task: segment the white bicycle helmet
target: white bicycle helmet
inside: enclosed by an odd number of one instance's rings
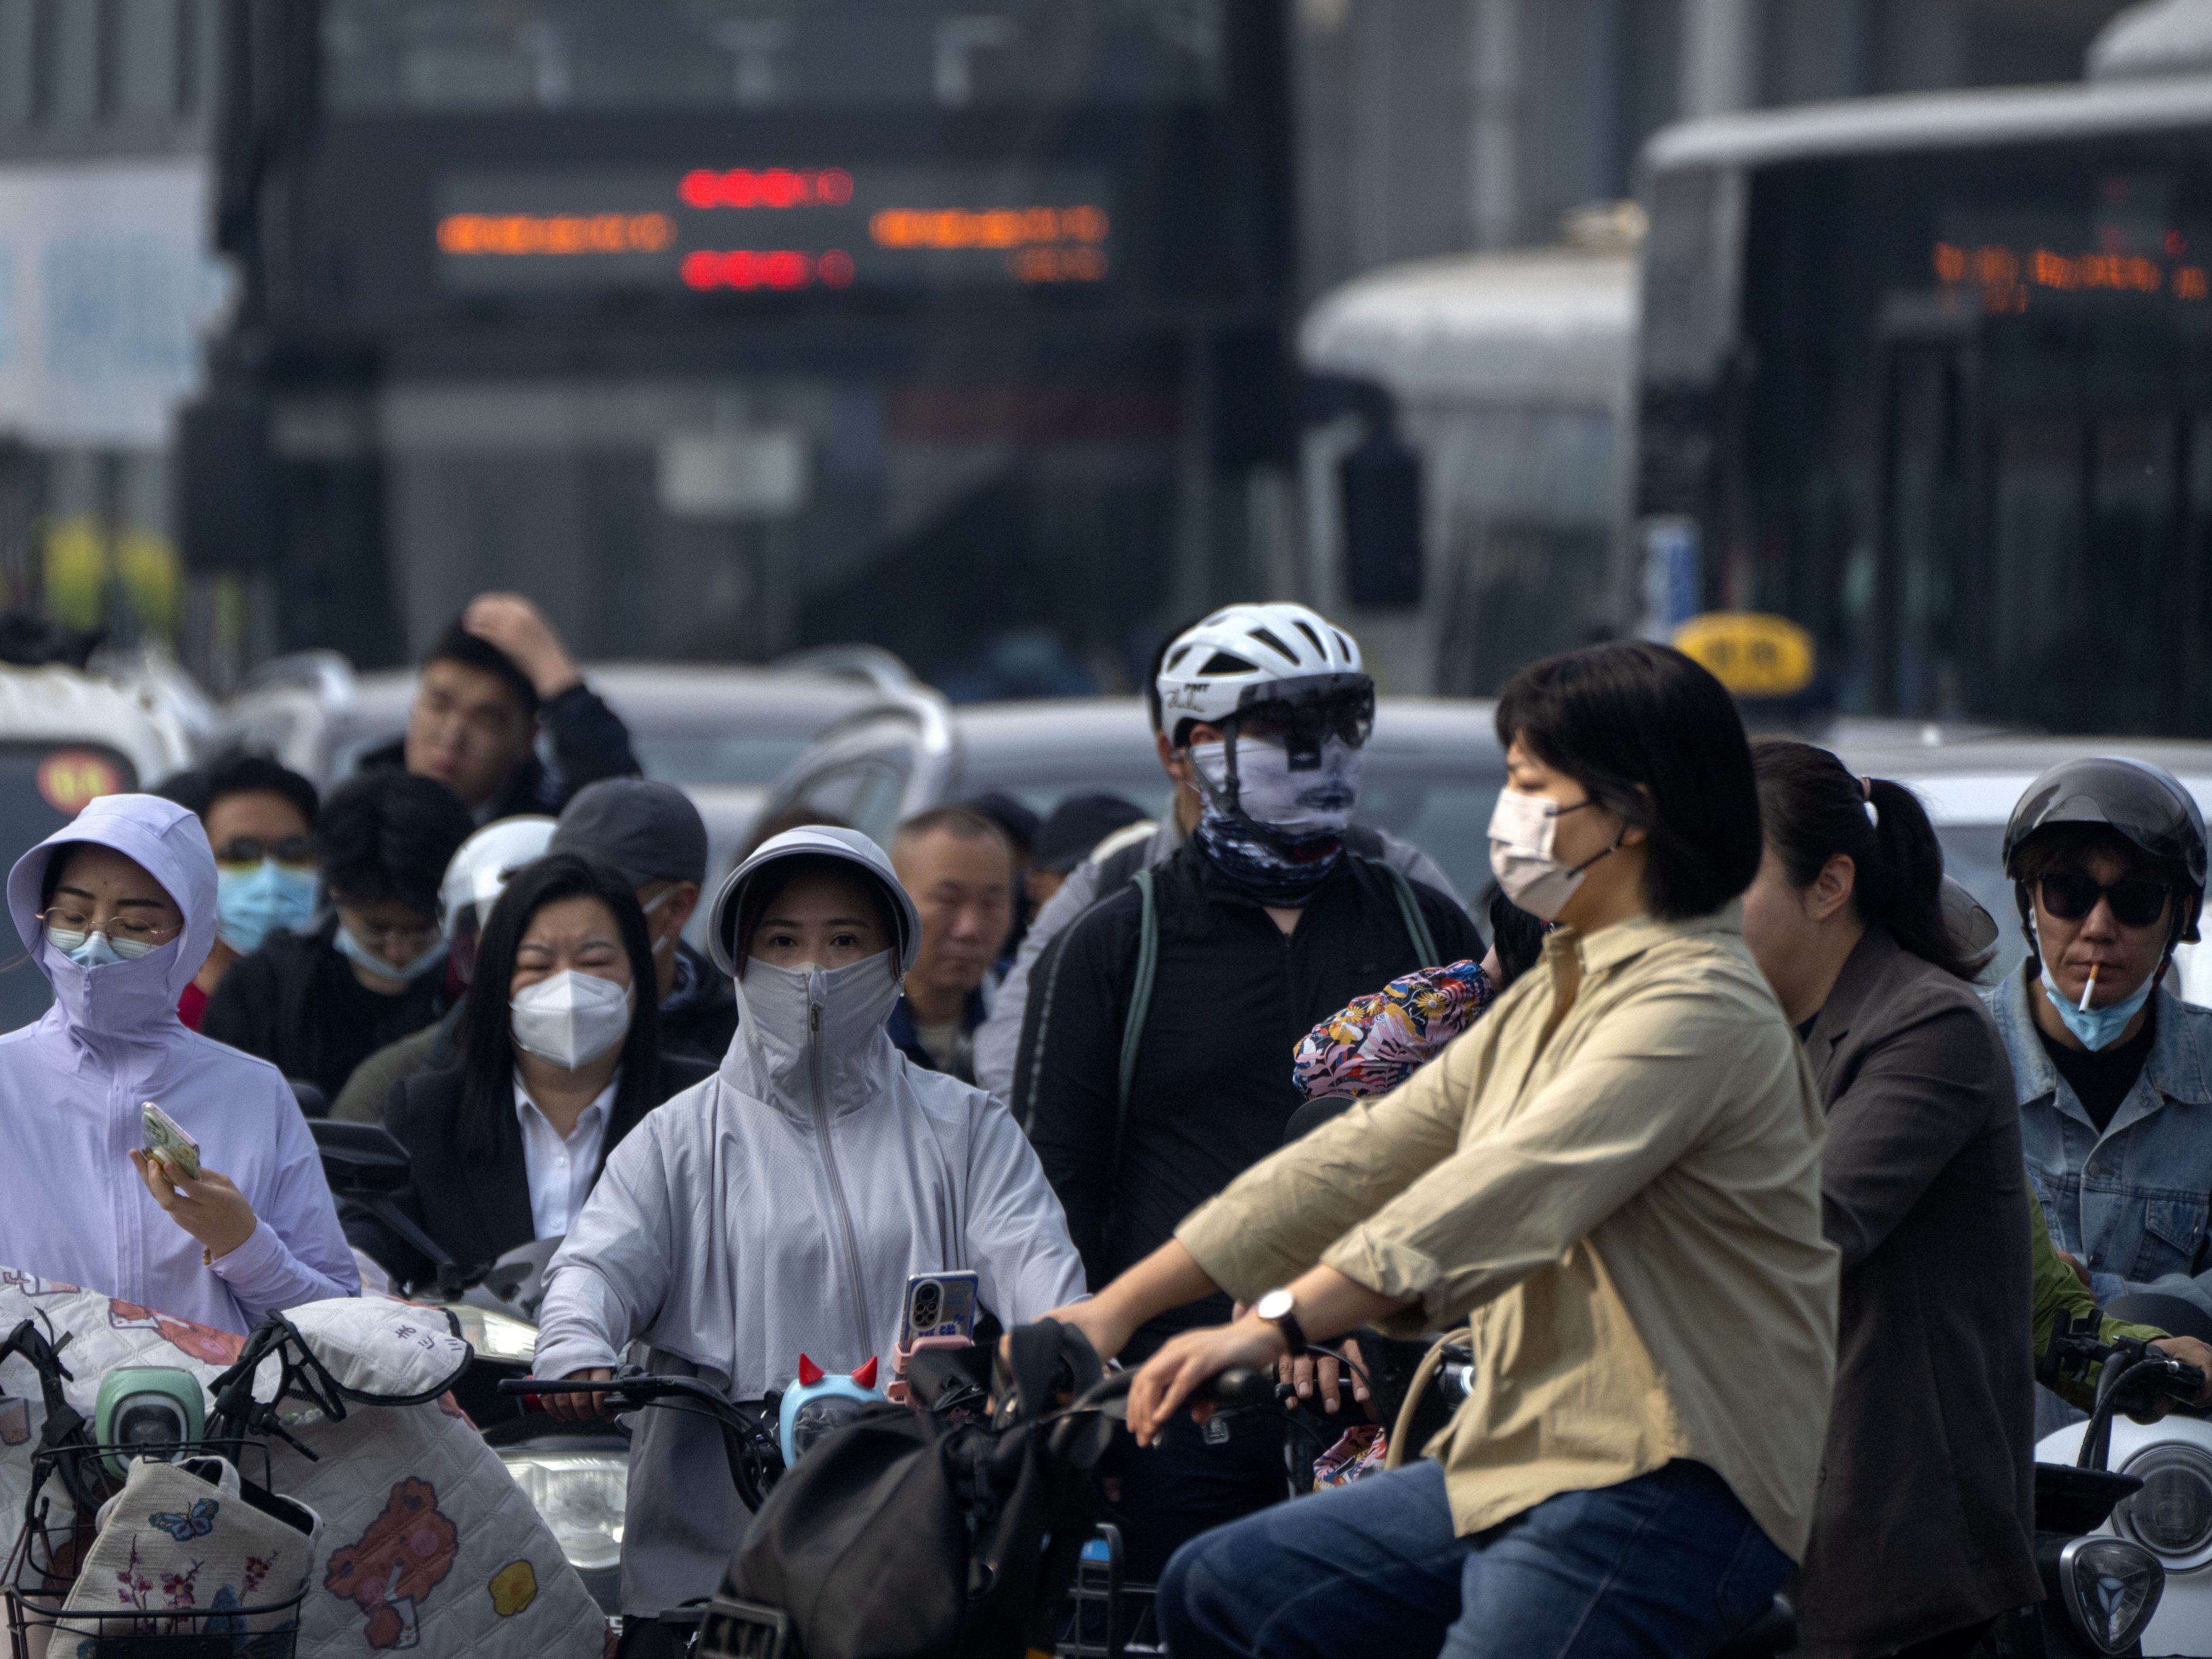
[[[1291,602],[1231,605],[1210,615],[1170,642],[1157,682],[1164,729],[1178,744],[1187,722],[1218,723],[1255,705],[1273,702],[1308,702],[1346,694],[1373,694],[1356,641],[1309,607]]]
[[[465,920],[479,927],[514,872],[545,854],[556,823],[550,816],[525,815],[501,819],[476,831],[457,849],[445,873],[441,891],[443,931],[450,946]]]

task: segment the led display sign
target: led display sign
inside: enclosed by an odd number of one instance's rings
[[[1105,172],[1097,167],[734,165],[619,172],[453,173],[439,187],[434,248],[441,283],[450,290],[477,293],[625,289],[775,290],[1099,284],[1110,279],[1115,253]]]

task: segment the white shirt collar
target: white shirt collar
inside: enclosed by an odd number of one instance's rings
[[[536,1237],[565,1237],[582,1207],[597,1176],[620,1077],[619,1071],[579,1116],[572,1133],[563,1139],[529,1096],[519,1070],[514,1077],[515,1110],[522,1135],[526,1177]]]

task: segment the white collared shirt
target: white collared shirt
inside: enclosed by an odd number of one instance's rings
[[[588,1195],[594,1181],[620,1076],[618,1073],[579,1116],[573,1133],[564,1139],[529,1097],[519,1071],[514,1077],[515,1111],[522,1133],[526,1174],[535,1237],[541,1238],[565,1237]]]

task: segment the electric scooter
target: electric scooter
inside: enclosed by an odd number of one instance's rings
[[[488,1264],[460,1265],[394,1201],[411,1179],[411,1162],[404,1146],[380,1126],[325,1119],[309,1120],[332,1195],[373,1215],[432,1263],[431,1279],[402,1287],[410,1297],[441,1309],[475,1354],[453,1395],[526,1492],[599,1605],[611,1615],[619,1610],[619,1569],[629,1451],[627,1431],[611,1424],[574,1423],[523,1412],[518,1401],[501,1393],[501,1382],[528,1375],[535,1353],[544,1271],[561,1239],[532,1240]]]

